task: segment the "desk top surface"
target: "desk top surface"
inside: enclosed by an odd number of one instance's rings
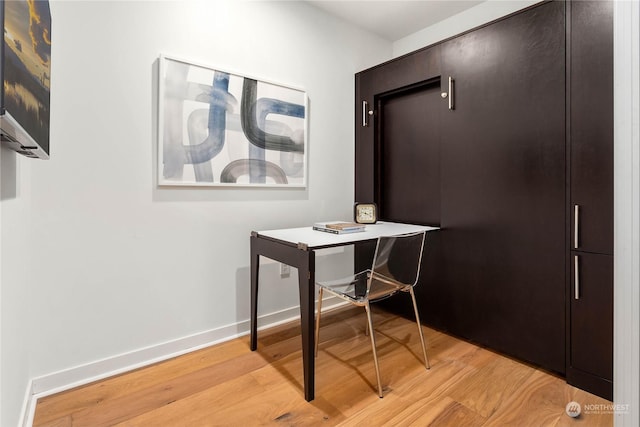
[[[336,234],[314,230],[311,226],[307,227],[283,229],[261,231],[257,232],[258,235],[275,239],[294,245],[304,245],[310,249],[350,244],[361,241],[376,239],[382,236],[391,236],[417,232],[438,230],[440,228],[436,227],[400,223],[384,222],[380,221],[375,224],[366,224],[365,231],[352,233]]]

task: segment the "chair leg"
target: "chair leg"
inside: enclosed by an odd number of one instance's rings
[[[321,286],[319,289],[319,293],[317,306],[317,310],[315,330],[315,356],[316,358],[318,353],[319,335],[320,322],[321,314],[321,310],[323,294],[323,289]]]
[[[423,351],[424,358],[425,364],[426,369],[430,369],[430,365],[427,354],[426,349],[425,342],[421,325],[415,296],[413,288],[410,288],[409,291],[412,299],[416,320]]]
[[[373,327],[372,323],[372,319],[370,306],[367,300],[365,307],[366,312],[368,321],[368,327],[370,332],[370,336],[375,367],[378,387],[378,393],[380,398],[383,398],[381,381],[377,356],[376,345]]]

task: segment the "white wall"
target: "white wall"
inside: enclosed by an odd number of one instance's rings
[[[52,39],[51,159],[45,162],[23,158],[3,150],[2,183],[16,196],[2,199],[2,426],[15,425],[30,378],[54,377],[39,388],[60,386],[66,370],[199,334],[206,339],[220,329],[227,335],[244,332],[249,314],[249,231],[309,224],[316,220],[351,217],[353,198],[354,72],[390,58],[392,44],[340,22],[301,2],[171,1],[85,2],[51,1]],[[157,131],[157,58],[163,53],[304,88],[310,97],[309,178],[308,189],[158,189],[154,182]],[[281,281],[274,263],[263,266],[259,314],[275,314],[298,305],[295,276]],[[352,261],[348,253],[335,253],[325,256],[345,272]],[[318,258],[319,275],[335,273],[323,270],[323,258]],[[15,164],[15,171],[5,170],[5,163]]]
[[[30,268],[39,264],[32,256],[29,246],[31,232],[29,228],[30,202],[28,195],[30,183],[30,178],[13,151],[0,146],[0,306],[0,426],[14,426],[27,394],[30,376],[29,365],[29,313],[30,297],[29,276]]]
[[[36,375],[104,356],[248,319],[248,238],[250,230],[305,225],[320,218],[350,216],[353,182],[353,73],[360,64],[388,56],[388,46],[335,23],[301,3],[200,2],[62,2],[54,4],[54,31],[52,85],[52,126],[52,160],[33,169],[33,211],[47,213],[33,222],[37,232],[31,246],[47,263],[34,274],[33,283],[54,283],[34,295],[33,310],[53,317],[48,323],[33,325]],[[156,125],[157,54],[167,53],[305,88],[310,98],[309,183],[308,190],[159,189],[154,186]],[[274,282],[273,299],[260,307],[263,313],[296,306],[297,295]],[[265,298],[273,293],[265,280]],[[85,346],[84,337],[100,337]],[[55,347],[55,355],[44,355]]]

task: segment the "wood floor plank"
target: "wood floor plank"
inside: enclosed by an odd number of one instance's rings
[[[487,420],[476,412],[475,412],[458,402],[454,401],[448,405],[439,413],[437,417],[428,424],[428,426],[441,427],[475,426],[480,426]]]
[[[66,416],[59,418],[58,419],[49,421],[43,424],[40,425],[43,427],[72,427],[72,419],[71,415],[66,415]]]
[[[65,392],[39,399],[34,425],[46,423],[59,418],[69,413],[88,407],[92,407],[111,400],[120,398],[164,382],[169,378],[175,378],[201,369],[224,360],[232,359],[246,353],[248,339],[238,339],[223,343],[219,345],[192,352],[163,362],[128,372],[124,375],[118,375],[77,388],[69,392]]]
[[[567,403],[564,391],[566,385],[563,380],[536,370],[522,386],[520,392],[512,394],[505,403],[483,427],[499,427],[505,425],[514,425],[518,424],[530,426],[552,426],[557,424],[560,417],[565,416],[565,407]]]
[[[248,375],[239,377],[181,399],[128,418],[114,425],[119,426],[168,426],[193,425],[195,419],[207,419],[216,420],[216,413],[222,408],[230,406],[233,402],[230,396],[246,396],[244,390],[251,390],[253,394],[263,394],[266,390],[258,385],[254,378]]]
[[[533,374],[534,369],[506,358],[496,358],[467,378],[464,383],[458,383],[449,394],[453,399],[486,418],[490,417],[504,404],[505,400],[518,391],[527,378]]]
[[[233,359],[215,364],[179,377],[172,377],[164,381],[143,389],[137,389],[128,394],[102,401],[73,413],[73,425],[98,427],[111,425],[154,409],[171,403],[249,372],[265,365],[266,361],[255,354],[245,352],[245,354]],[[122,413],[122,406],[127,406],[127,414]]]
[[[364,317],[360,308],[348,308],[323,314],[319,354],[316,360],[316,399],[310,403],[304,400],[300,329],[298,321],[259,332],[258,351],[250,351],[247,336],[131,372],[41,399],[37,403],[33,427],[124,426],[180,427],[229,426],[438,426],[510,426],[545,425],[562,427],[576,425],[606,427],[613,425],[613,416],[604,409],[573,419],[564,414],[565,405],[572,400],[594,407],[611,403],[565,384],[564,380],[488,350],[428,328],[423,328],[432,369],[424,368],[416,323],[379,310],[373,312],[384,395],[382,399],[377,396],[375,372],[369,338],[365,333]]]
[[[417,377],[412,380],[402,384],[392,391],[402,397],[402,404],[389,420],[390,425],[427,425],[439,416],[440,412],[445,410],[452,401],[448,393],[458,384],[462,383],[475,372],[474,368],[451,361],[441,361],[432,367],[426,377]]]

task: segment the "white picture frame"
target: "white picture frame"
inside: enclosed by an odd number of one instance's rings
[[[159,61],[158,124],[158,186],[262,187],[292,187],[305,188],[307,184],[308,133],[308,97],[304,90],[227,71],[161,54]]]

